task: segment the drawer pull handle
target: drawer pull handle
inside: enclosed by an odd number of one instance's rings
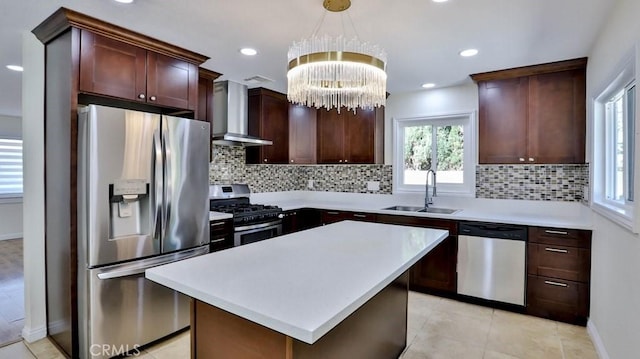
[[[222,238],[218,239],[210,241],[211,244],[216,243],[222,242],[226,240],[226,238]]]
[[[545,230],[545,233],[550,234],[564,235],[568,235],[568,232],[564,231],[549,230]]]
[[[550,285],[562,287],[568,287],[568,284],[553,281],[549,281],[545,280],[544,283]]]
[[[362,214],[354,214],[353,216],[357,218],[366,218],[366,215]]]
[[[223,225],[226,223],[224,222],[217,222],[215,223],[211,223],[210,225],[211,227]]]
[[[334,215],[338,215],[339,213],[338,212],[328,211],[327,214]]]
[[[569,251],[565,249],[561,249],[551,248],[547,247],[546,249],[545,247],[545,251],[553,252],[558,253],[568,253]]]

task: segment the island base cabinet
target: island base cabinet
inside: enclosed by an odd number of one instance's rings
[[[313,344],[308,344],[197,300],[192,300],[191,341],[192,349],[191,359],[305,359],[338,358],[394,359],[399,357],[406,345],[407,333],[408,272],[405,272],[349,316]]]

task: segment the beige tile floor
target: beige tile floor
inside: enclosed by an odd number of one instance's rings
[[[459,302],[447,299],[411,292],[409,299],[408,346],[401,359],[541,359],[598,359],[597,355],[585,328],[547,320]],[[28,359],[41,358],[52,359],[63,358],[47,338],[32,344],[17,343],[0,349],[0,359]],[[137,357],[148,359],[165,359],[190,358],[190,337],[187,331],[141,352]]]

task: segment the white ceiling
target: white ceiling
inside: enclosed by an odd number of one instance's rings
[[[450,0],[444,3],[435,3],[430,0],[353,0],[348,13],[360,38],[380,44],[388,53],[388,92],[393,93],[419,90],[422,83],[434,82],[439,87],[457,85],[469,80],[468,74],[587,56],[598,32],[616,0]],[[59,7],[63,6],[208,56],[204,67],[225,74],[222,78],[240,82],[257,74],[276,81],[262,86],[286,93],[287,50],[290,44],[310,35],[325,11],[320,0],[136,0],[133,4],[125,5],[109,0],[3,0],[0,22],[0,115],[21,116],[21,74],[5,69],[6,64],[21,64],[22,33],[30,31]],[[340,14],[327,13],[319,33],[343,34]],[[458,51],[471,47],[479,49],[480,54],[472,58],[461,58]],[[245,46],[254,47],[260,52],[256,57],[245,57],[237,51]],[[345,35],[354,36],[349,18],[344,15]]]

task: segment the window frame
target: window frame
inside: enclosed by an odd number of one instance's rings
[[[636,70],[637,66],[636,46],[624,58],[600,88],[602,88],[592,100],[592,114],[593,124],[591,136],[593,145],[591,181],[592,185],[592,200],[590,205],[593,210],[633,233],[639,233],[640,225],[637,194],[640,187],[638,183],[638,166],[640,162],[639,154],[638,129],[639,116],[638,107],[640,96],[637,90],[637,83]],[[614,187],[613,178],[614,167],[608,167],[615,164],[615,150],[610,149],[615,145],[614,140],[615,135],[612,130],[613,125],[607,120],[607,105],[616,95],[623,91],[623,111],[625,111],[625,132],[623,133],[625,157],[625,167],[633,171],[631,175],[635,183],[628,184],[629,175],[626,171],[624,182],[627,182],[623,200],[616,200],[609,197]],[[628,110],[627,91],[634,87],[634,115],[631,119],[626,114]],[[629,149],[630,137],[629,128],[633,131],[634,149]],[[626,200],[630,191],[634,194],[634,201]]]
[[[457,184],[437,183],[438,195],[451,196],[458,196],[475,197],[475,175],[477,163],[476,124],[476,118],[475,111],[470,112],[454,113],[439,115],[425,116],[406,118],[393,118],[393,147],[394,151],[393,162],[393,193],[408,193],[425,192],[425,185],[410,185],[403,183],[404,177],[404,127],[427,125],[441,126],[454,125],[462,125],[464,129],[463,134],[464,147],[463,154],[463,184]]]
[[[4,193],[0,192],[0,203],[4,204],[7,203],[18,203],[22,202],[24,191],[24,143],[23,139],[17,136],[0,135],[0,140],[17,140],[21,141],[22,155],[22,183],[23,185],[22,192],[18,193]]]

